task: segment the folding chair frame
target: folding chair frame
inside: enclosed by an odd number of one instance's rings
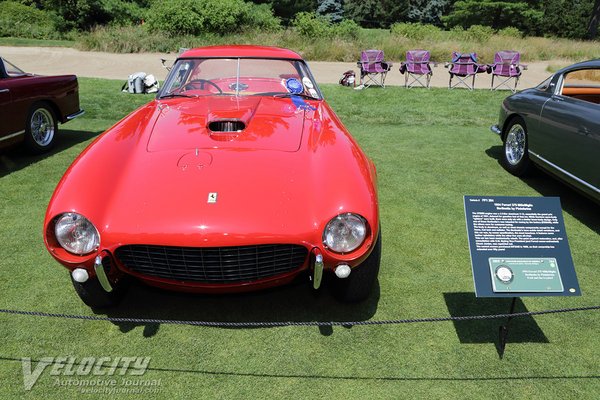
[[[489,90],[497,90],[501,87],[505,87],[510,90],[513,93],[517,92],[516,91],[519,79],[519,76],[509,76],[497,75],[492,73],[491,84],[491,89]],[[495,86],[494,85],[494,79],[496,75],[500,78],[505,78]],[[512,88],[509,84],[511,80],[513,80],[513,78],[515,82],[513,87]]]
[[[476,72],[475,73],[467,75],[459,75],[451,73],[450,74],[449,85],[449,89],[453,89],[454,88],[463,86],[470,90],[474,90],[475,80],[476,74],[478,73]],[[453,85],[452,82],[453,77],[457,77],[457,82]],[[473,81],[469,84],[468,80],[471,76]],[[476,70],[477,71],[478,67],[476,67]]]
[[[385,80],[388,71],[383,72],[361,72],[361,84],[366,88],[367,88],[373,85],[379,86],[385,89]]]
[[[410,72],[407,69],[404,74],[405,76],[405,87],[407,88],[416,87],[417,84],[421,86],[430,89],[430,81],[432,76],[432,72],[425,74],[418,74]],[[422,82],[422,79],[425,79],[425,82]],[[409,82],[409,79],[413,80]]]

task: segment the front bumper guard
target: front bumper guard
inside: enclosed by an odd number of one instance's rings
[[[113,291],[113,288],[106,274],[102,260],[103,258],[101,254],[95,258],[94,269],[100,284],[105,291],[109,293]]]
[[[490,127],[490,130],[494,133],[500,136],[502,132],[498,125],[494,125]]]
[[[322,281],[323,272],[324,268],[323,257],[321,253],[318,249],[313,250],[314,260],[313,269],[311,277],[313,284],[313,289],[319,289]]]

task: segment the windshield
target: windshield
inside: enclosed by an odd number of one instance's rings
[[[15,76],[26,75],[26,73],[19,68],[2,58],[0,58],[0,63],[1,61],[8,76]]]
[[[549,77],[541,83],[536,86],[536,89],[543,91],[546,91],[549,87],[551,81],[554,76],[551,76]]]
[[[160,98],[180,96],[187,97],[194,97],[208,95],[226,95],[239,96],[262,95],[268,96],[293,94],[321,100],[321,94],[306,64],[300,60],[277,59],[241,58],[204,58],[202,59],[180,59],[173,66],[158,97]]]

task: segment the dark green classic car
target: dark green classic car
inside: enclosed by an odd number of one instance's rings
[[[506,98],[503,102],[500,113],[499,124],[491,127],[492,131],[500,136],[503,142],[502,163],[506,170],[517,176],[524,176],[533,164],[579,190],[600,204],[600,59],[575,64],[558,71],[535,88],[527,89]]]

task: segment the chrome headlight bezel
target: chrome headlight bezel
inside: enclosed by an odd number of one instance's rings
[[[98,231],[92,222],[83,215],[73,212],[67,212],[57,216],[54,221],[54,235],[56,240],[61,247],[69,253],[80,256],[86,255],[97,251],[100,244],[100,236]]]
[[[365,218],[358,214],[354,213],[344,213],[336,216],[327,223],[324,229],[322,239],[323,243],[328,250],[341,254],[349,253],[359,248],[365,241],[368,235],[369,226]]]

